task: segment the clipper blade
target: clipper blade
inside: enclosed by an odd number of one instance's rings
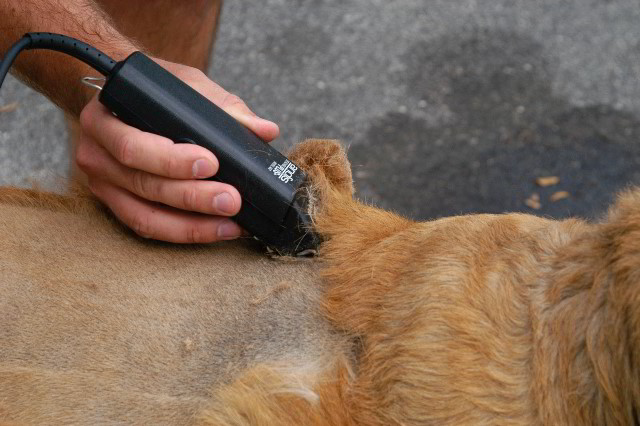
[[[321,241],[318,235],[314,233],[312,220],[309,213],[309,197],[305,188],[307,187],[306,183],[301,185],[294,198],[282,224],[281,232],[278,239],[274,244],[270,244],[269,247],[281,255],[304,256],[310,256],[315,254],[317,248]]]

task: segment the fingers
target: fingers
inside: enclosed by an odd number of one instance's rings
[[[80,123],[84,134],[76,150],[76,160],[80,168],[87,173],[91,189],[114,213],[124,223],[141,236],[173,242],[210,242],[238,237],[243,232],[239,226],[225,217],[237,214],[240,209],[242,200],[237,190],[229,185],[218,182],[197,180],[213,176],[218,170],[219,164],[214,154],[204,148],[190,144],[177,144],[166,138],[139,130],[125,124],[115,117],[94,97],[81,112]],[[159,60],[160,64],[224,110],[266,142],[278,137],[279,130],[276,124],[256,116],[240,98],[226,91],[195,69]]]
[[[215,215],[230,216],[237,214],[242,202],[239,192],[233,187],[227,184],[213,181],[178,180],[155,175],[144,171],[130,168],[121,164],[112,157],[106,150],[90,139],[82,138],[77,146],[76,159],[79,167],[88,175],[125,189],[129,192],[149,201],[159,202],[179,209]]]
[[[218,170],[218,162],[214,154],[204,148],[190,144],[177,144],[166,138],[139,130],[125,124],[116,118],[102,105],[94,98],[84,109],[80,117],[80,121],[83,131],[88,135],[101,143],[111,156],[127,167],[145,171],[157,175],[177,179],[184,179],[205,178],[213,176]]]
[[[178,243],[206,243],[232,239],[242,235],[242,229],[230,219],[187,212],[160,205],[140,198],[123,189],[104,181],[91,179],[88,184],[93,193],[104,202],[121,221],[139,235],[143,237]]]

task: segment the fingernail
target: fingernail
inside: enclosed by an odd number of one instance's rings
[[[224,192],[215,196],[213,200],[213,207],[218,213],[233,214],[235,211],[235,203],[232,196],[225,192]]]
[[[226,240],[234,239],[240,236],[243,230],[236,224],[229,220],[225,220],[227,221],[222,222],[218,227],[217,233],[219,238]]]
[[[194,178],[205,178],[213,176],[214,172],[214,166],[211,161],[204,159],[197,159],[193,164],[192,170]]]

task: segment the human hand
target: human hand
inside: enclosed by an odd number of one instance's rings
[[[139,130],[125,124],[115,117],[94,97],[83,109],[79,119],[82,133],[77,145],[75,158],[78,165],[87,175],[90,190],[126,225],[143,237],[179,243],[203,243],[236,238],[242,234],[242,228],[226,217],[235,215],[240,210],[241,196],[234,187],[220,182],[197,180],[213,176],[217,172],[219,164],[214,154],[202,147],[191,144],[177,144],[166,138]],[[275,139],[280,131],[276,124],[258,117],[237,96],[230,94],[197,69],[161,60],[155,60],[160,64],[224,110],[262,139],[268,141]]]

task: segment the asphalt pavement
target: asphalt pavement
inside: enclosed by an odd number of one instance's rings
[[[259,2],[225,2],[210,77],[244,99],[257,113],[280,124],[282,136],[274,143],[281,151],[306,138],[339,138],[349,149],[359,198],[417,219],[475,212],[521,211],[556,217],[580,216],[599,217],[619,190],[640,181],[640,6],[639,0],[397,0],[267,0]],[[68,173],[69,164],[65,126],[60,112],[46,99],[10,78],[0,92],[0,106],[17,103],[14,110],[0,111],[0,183],[24,186],[36,182],[42,185]],[[540,187],[537,178],[556,176],[558,183]]]

